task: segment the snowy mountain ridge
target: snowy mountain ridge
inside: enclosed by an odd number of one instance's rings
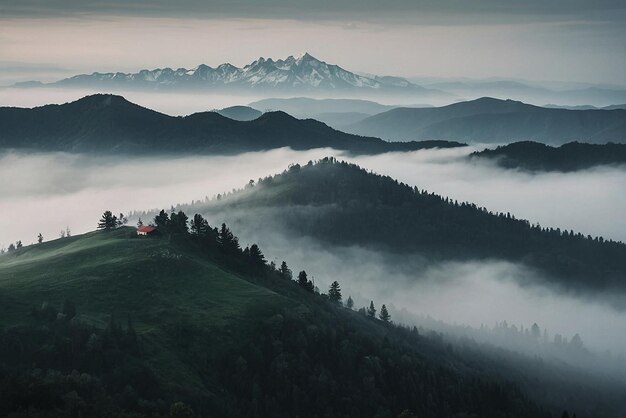
[[[240,68],[226,62],[214,68],[204,64],[192,69],[180,68],[176,69],[168,68],[149,70],[145,69],[135,73],[122,73],[124,72],[83,74],[57,81],[55,85],[117,85],[156,88],[179,87],[215,87],[282,88],[290,90],[334,90],[347,89],[427,91],[427,90],[404,79],[395,77],[370,77],[359,75],[344,69],[337,65],[326,63],[307,53],[297,57],[290,56],[285,59],[260,58]]]

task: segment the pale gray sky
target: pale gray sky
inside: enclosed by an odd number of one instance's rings
[[[142,68],[171,67],[193,67],[201,63],[215,66],[223,62],[243,65],[261,56],[278,58],[306,51],[321,59],[354,71],[405,76],[426,76],[483,78],[495,76],[531,79],[626,84],[626,2],[619,0],[529,0],[391,0],[322,0],[310,1],[272,0],[260,1],[242,0],[122,1],[68,0],[0,0],[0,82],[33,79],[53,80],[78,72],[107,71],[135,71]]]

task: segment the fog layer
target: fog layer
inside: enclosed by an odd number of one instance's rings
[[[368,168],[454,199],[473,201],[492,210],[505,211],[543,225],[572,229],[585,233],[626,240],[626,225],[622,215],[626,212],[626,171],[619,168],[605,168],[566,174],[531,174],[504,170],[493,165],[469,162],[464,158],[473,149],[436,150],[389,154],[371,157],[349,157],[328,148],[301,153],[286,149],[221,157],[105,158],[60,153],[42,154],[5,153],[0,156],[0,176],[7,181],[0,182],[0,248],[19,239],[29,245],[41,231],[46,241],[57,238],[66,225],[75,234],[93,230],[104,209],[125,213],[135,209],[167,208],[178,203],[187,203],[243,186],[250,180],[283,171],[290,163],[299,163],[329,155],[351,160]],[[224,221],[233,222],[234,232],[241,236],[243,245],[258,242],[270,260],[286,261],[295,269],[306,269],[324,291],[331,280],[340,280],[345,296],[352,295],[359,307],[373,299],[377,305],[387,303],[394,314],[402,309],[414,315],[430,315],[449,322],[492,325],[498,320],[529,326],[535,321],[543,328],[569,336],[579,332],[589,347],[625,352],[626,317],[599,300],[594,301],[560,295],[539,286],[524,286],[525,278],[534,273],[521,266],[497,261],[478,263],[447,263],[425,268],[417,258],[397,258],[360,248],[330,248],[304,237],[287,237],[267,224],[260,229],[238,223],[229,213],[209,220],[214,225]]]
[[[546,226],[577,231],[583,234],[626,241],[626,196],[623,192],[626,188],[626,167],[602,167],[570,173],[531,173],[514,170],[505,170],[487,162],[470,162],[465,157],[471,152],[485,147],[475,146],[462,148],[441,150],[426,150],[409,153],[391,153],[377,156],[352,158],[353,162],[379,173],[388,175],[398,180],[455,200],[472,202],[495,212],[509,212],[516,217]]]
[[[610,295],[587,297],[560,294],[544,285],[536,277],[539,273],[522,265],[497,260],[474,262],[425,263],[417,256],[402,256],[383,253],[366,248],[334,246],[305,237],[296,237],[281,231],[279,222],[265,222],[266,218],[254,224],[242,223],[238,213],[221,213],[208,218],[212,225],[224,220],[229,221],[244,246],[257,242],[270,260],[279,265],[284,259],[295,270],[305,269],[321,292],[326,292],[331,282],[338,279],[342,287],[344,298],[352,295],[356,308],[368,305],[372,299],[378,309],[384,302],[394,315],[404,312],[397,320],[408,322],[426,315],[451,324],[492,327],[497,322],[507,321],[511,325],[529,327],[535,322],[548,331],[551,339],[557,332],[569,338],[578,333],[589,348],[597,353],[607,350],[626,355],[626,312],[618,312],[604,302]]]
[[[68,226],[75,233],[93,230],[101,213],[106,209],[125,212],[131,210],[168,207],[177,203],[186,203],[244,186],[249,180],[280,172],[292,163],[305,163],[309,160],[331,155],[350,160],[376,172],[389,175],[411,185],[462,201],[472,201],[493,211],[510,212],[519,218],[527,218],[533,223],[626,241],[626,194],[626,170],[618,168],[603,168],[566,174],[531,174],[502,169],[485,163],[471,163],[464,158],[473,148],[417,151],[410,153],[393,153],[369,157],[351,157],[334,150],[324,149],[302,152],[285,149],[223,157],[104,158],[60,153],[40,154],[3,153],[0,157],[0,194],[0,249],[19,239],[27,243],[34,242],[39,231],[48,239],[56,238],[60,230]]]

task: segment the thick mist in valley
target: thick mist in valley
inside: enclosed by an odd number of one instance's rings
[[[19,239],[26,243],[34,242],[39,231],[48,240],[57,237],[60,230],[68,226],[75,234],[93,230],[102,211],[109,209],[115,212],[159,208],[200,200],[244,186],[250,180],[281,172],[290,164],[306,162],[330,155],[354,162],[375,172],[388,175],[410,185],[461,201],[473,202],[492,211],[507,212],[531,222],[626,242],[626,196],[622,193],[626,188],[626,170],[618,167],[600,168],[565,174],[557,173],[534,174],[502,169],[491,164],[468,161],[466,156],[479,146],[442,150],[425,150],[407,153],[391,153],[374,156],[350,156],[335,150],[323,149],[301,152],[285,149],[231,156],[164,157],[160,158],[136,157],[114,158],[58,153],[25,154],[12,152],[0,154],[0,174],[7,180],[0,185],[0,213],[13,215],[0,218],[0,249]]]
[[[292,2],[288,1],[116,1],[22,0],[0,4],[0,417],[99,416],[137,417],[626,418],[626,71],[626,1],[543,0],[539,1],[429,0]]]
[[[6,153],[0,156],[0,175],[9,180],[0,185],[0,248],[21,239],[25,244],[34,243],[40,231],[46,241],[59,238],[59,232],[67,227],[75,234],[92,231],[105,208],[117,212],[157,209],[206,200],[219,193],[242,187],[250,180],[281,172],[290,164],[306,162],[330,155],[352,161],[370,170],[391,176],[409,184],[455,199],[474,202],[491,210],[507,212],[545,226],[559,227],[626,241],[626,199],[622,192],[626,187],[626,170],[620,167],[602,168],[566,174],[552,173],[534,174],[502,169],[490,164],[467,161],[466,156],[478,147],[469,147],[461,149],[433,150],[354,157],[329,149],[298,152],[288,149],[219,157],[215,156],[144,158],[109,158],[59,153],[49,154]],[[586,347],[598,352],[626,353],[626,314],[615,310],[607,303],[613,295],[566,295],[538,284],[537,273],[524,266],[495,260],[480,262],[431,264],[417,257],[407,258],[356,247],[332,247],[309,238],[292,236],[272,223],[248,224],[234,213],[210,213],[209,220],[214,227],[223,221],[230,223],[244,245],[258,243],[269,259],[278,263],[284,259],[295,270],[306,269],[322,292],[335,279],[341,283],[345,298],[351,294],[359,308],[374,299],[377,308],[385,302],[398,322],[415,323],[427,316],[450,323],[490,327],[501,321],[528,327],[535,323],[548,330],[551,340],[557,332],[568,338],[580,333]]]
[[[239,237],[242,248],[257,242],[269,260],[279,265],[284,260],[293,270],[294,277],[304,268],[321,292],[326,292],[333,281],[338,280],[342,286],[344,299],[351,295],[357,308],[367,306],[372,299],[378,309],[384,302],[400,323],[427,323],[422,319],[429,316],[450,324],[493,327],[496,322],[506,321],[512,325],[528,327],[537,322],[543,332],[546,328],[551,342],[557,333],[569,338],[579,333],[586,346],[596,352],[609,351],[626,355],[626,312],[616,310],[608,304],[625,295],[571,293],[550,285],[550,278],[527,266],[495,259],[482,261],[458,262],[431,262],[417,255],[407,256],[359,246],[339,246],[291,233],[280,221],[282,209],[269,208],[249,216],[238,210],[223,212],[201,204],[196,207],[206,215],[211,225],[219,226],[220,222],[227,222]]]

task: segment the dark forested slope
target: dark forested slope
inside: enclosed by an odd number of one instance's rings
[[[527,141],[520,142],[472,153],[470,158],[487,159],[493,160],[499,165],[505,168],[533,171],[553,171],[568,172],[586,169],[597,166],[626,164],[626,144],[617,144],[613,143],[603,144],[591,144],[574,142],[565,144],[558,147],[553,147],[539,143]]]
[[[253,120],[239,121],[227,118],[215,112],[196,113],[185,117],[173,117],[144,108],[115,95],[92,95],[71,103],[60,105],[49,105],[32,109],[0,107],[0,148],[10,148],[40,151],[94,152],[144,154],[167,153],[235,153],[289,147],[298,150],[328,147],[357,153],[372,154],[393,151],[405,151],[425,148],[457,146],[462,144],[437,141],[402,143],[390,143],[377,138],[358,136],[337,131],[320,122],[311,119],[299,120],[283,112],[268,112]]]
[[[293,232],[298,236],[305,235],[342,245],[361,245],[372,246],[403,254],[422,254],[430,259],[460,260],[492,258],[520,262],[554,276],[557,282],[570,289],[581,288],[603,290],[617,288],[626,290],[626,245],[571,231],[536,226],[507,214],[495,214],[469,203],[458,203],[426,191],[400,183],[392,178],[371,173],[354,165],[328,158],[305,166],[294,165],[279,175],[263,179],[255,186],[211,204],[207,210],[221,211],[239,209],[238,218],[258,219],[269,208],[268,221]]]

